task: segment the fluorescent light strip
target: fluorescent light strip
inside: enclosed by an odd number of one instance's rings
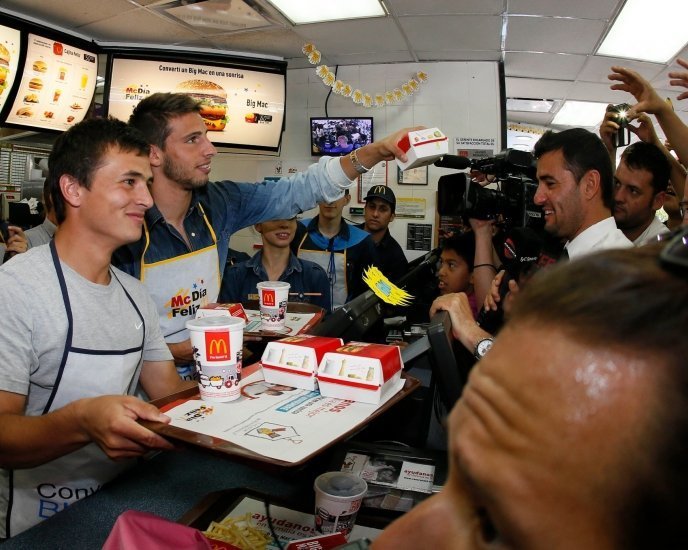
[[[647,0],[627,0],[624,6],[598,50],[597,54],[602,55],[662,63],[669,61],[687,43],[686,22],[688,18],[688,2],[684,0],[653,0],[650,5]]]
[[[276,8],[295,24],[304,24],[338,20],[385,16],[386,12],[378,0],[269,0]]]
[[[559,110],[552,121],[552,125],[564,126],[593,128],[599,125],[602,121],[607,107],[607,103],[602,103],[578,101],[566,101]]]

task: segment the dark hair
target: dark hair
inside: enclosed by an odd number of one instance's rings
[[[80,185],[88,189],[91,185],[93,175],[100,166],[104,155],[112,148],[147,156],[149,152],[149,146],[144,137],[136,130],[122,121],[112,118],[94,118],[80,122],[59,136],[55,142],[49,157],[49,169],[44,188],[46,202],[51,200],[58,224],[65,220],[66,212],[65,202],[60,187],[60,178],[64,175],[69,175],[76,179]]]
[[[473,271],[475,252],[475,238],[473,232],[466,232],[453,235],[444,239],[441,244],[441,251],[452,250],[466,262],[470,271]]]
[[[624,485],[608,498],[617,519],[615,523],[619,549],[687,548],[688,542],[685,526],[685,512],[688,508],[688,369],[686,365],[688,354],[688,280],[662,268],[657,260],[662,244],[631,249],[606,251],[539,272],[516,299],[508,324],[530,322],[539,326],[556,326],[581,343],[604,348],[626,349],[629,357],[640,355],[653,358],[651,368],[657,379],[656,401],[637,404],[647,409],[647,426],[623,426],[621,418],[619,429],[629,429],[629,437],[637,437],[634,452],[627,453],[628,465]]]
[[[654,144],[638,141],[628,146],[622,153],[621,159],[629,167],[636,170],[642,169],[646,170],[652,174],[652,184],[655,194],[666,190],[669,182],[671,169],[669,161],[661,150]]]
[[[200,113],[200,103],[187,94],[175,93],[155,93],[140,101],[134,109],[129,119],[129,124],[141,131],[149,143],[163,149],[166,140],[170,133],[169,120],[189,113]]]
[[[608,152],[600,138],[591,132],[581,128],[574,128],[559,132],[546,131],[534,146],[533,153],[536,159],[547,153],[561,150],[566,164],[566,169],[572,173],[576,182],[580,182],[585,173],[591,170],[596,170],[600,174],[601,186],[601,194],[604,206],[612,210],[614,205],[614,187],[612,163]]]

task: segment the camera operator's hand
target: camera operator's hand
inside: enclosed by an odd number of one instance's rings
[[[668,73],[670,79],[670,84],[674,86],[680,86],[688,89],[688,72],[681,71],[681,72],[672,71]],[[688,69],[688,62],[678,57],[677,63],[686,69]],[[677,99],[680,100],[688,98],[688,92],[683,92],[677,96]]]
[[[615,164],[615,158],[616,148],[614,136],[616,135],[620,128],[619,124],[617,122],[617,115],[614,109],[614,105],[610,103],[607,107],[604,118],[600,126],[599,135]]]
[[[492,282],[490,293],[485,297],[484,308],[489,311],[497,311],[499,304],[502,300],[500,293],[500,287],[503,279],[506,275],[506,271],[502,269],[495,277]],[[520,289],[518,283],[513,279],[508,282],[509,290],[504,297],[504,301],[501,305],[506,317],[510,311],[513,299],[518,293]]]
[[[492,336],[478,325],[473,315],[471,307],[466,293],[451,293],[436,298],[432,304],[430,311],[430,317],[441,310],[447,311],[450,317],[452,328],[452,333],[454,337],[461,342],[463,346],[472,353],[479,341]]]

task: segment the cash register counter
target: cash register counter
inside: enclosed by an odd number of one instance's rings
[[[61,549],[70,548],[97,549],[102,547],[119,515],[128,509],[149,512],[176,522],[206,495],[215,491],[244,487],[268,494],[273,498],[299,502],[308,502],[313,500],[313,479],[327,467],[318,461],[301,470],[266,470],[239,463],[224,456],[203,450],[183,447],[178,450],[160,453],[147,460],[143,460],[132,469],[103,487],[100,491],[75,504],[40,524],[0,544],[2,550],[34,548]]]

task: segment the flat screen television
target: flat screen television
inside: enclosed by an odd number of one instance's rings
[[[331,155],[336,156],[343,155],[374,141],[372,117],[342,118],[321,118],[311,117],[310,122],[311,146],[311,155],[316,156]]]
[[[19,83],[15,88],[11,107],[6,111],[5,124],[22,128],[56,131],[63,131],[83,120],[89,110],[94,96],[98,69],[98,60],[97,49],[91,44],[77,38],[51,32],[27,32],[26,47]]]
[[[155,92],[175,92],[186,93],[201,102],[201,114],[206,124],[209,139],[216,145],[247,151],[279,152],[284,124],[286,87],[286,62],[247,58],[194,54],[166,51],[110,52],[104,97],[104,113],[126,121],[139,101]]]
[[[4,25],[0,25],[0,112],[12,91],[16,78],[19,61],[22,52],[21,47],[21,30]]]

